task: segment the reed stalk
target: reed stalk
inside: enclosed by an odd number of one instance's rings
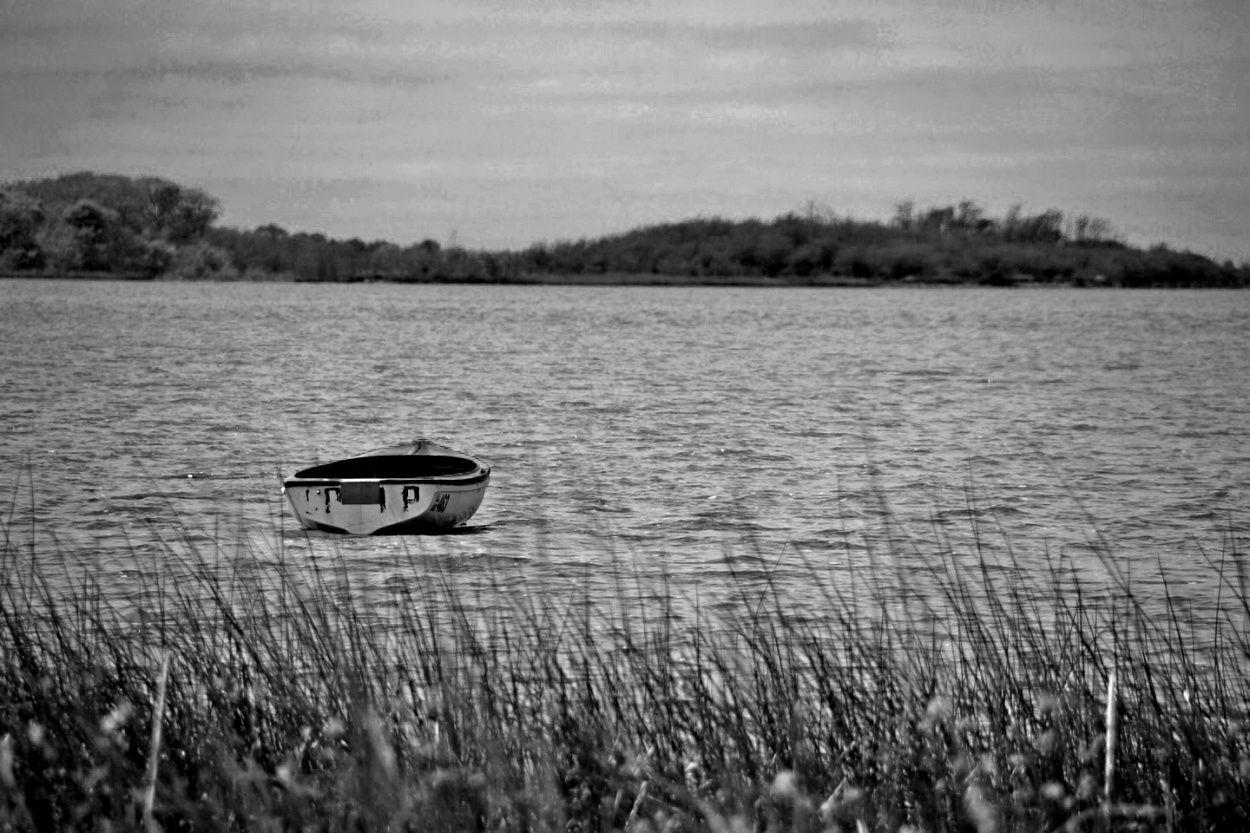
[[[160,829],[156,823],[153,814],[161,749],[162,729],[164,720],[166,689],[168,679],[170,659],[169,652],[162,652],[161,665],[152,710],[152,723],[148,757],[147,784],[144,792],[142,814],[144,828],[147,833],[159,833]]]
[[[1108,676],[1105,719],[1105,735],[1106,741],[1104,775],[1104,800],[1109,808],[1113,800],[1115,789],[1115,768],[1117,741],[1118,718],[1117,681],[1116,670],[1113,666]]]

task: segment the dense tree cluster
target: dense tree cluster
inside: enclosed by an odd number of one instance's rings
[[[0,185],[0,272],[39,272],[55,274],[107,273],[136,277],[150,277],[187,269],[202,253],[203,237],[218,216],[218,201],[197,189],[183,187],[162,179],[79,173],[53,178]]]
[[[272,223],[249,230],[215,226],[219,203],[199,190],[156,179],[83,173],[0,186],[0,274],[104,274],[125,276],[319,281],[622,282],[626,281],[799,284],[923,282],[1009,284],[1041,282],[1125,286],[1250,286],[1250,264],[1217,263],[1201,255],[1160,245],[1145,251],[1124,245],[1107,220],[1084,214],[1069,217],[1053,208],[1030,215],[1017,204],[996,218],[972,201],[922,208],[909,201],[899,203],[890,221],[854,220],[814,203],[771,220],[703,217],[649,226],[602,238],[536,244],[520,251],[472,251],[427,239],[404,247],[388,241],[338,240],[316,233],[290,232]]]

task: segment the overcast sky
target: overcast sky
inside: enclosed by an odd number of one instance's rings
[[[222,223],[248,228],[273,221],[290,229],[409,243],[429,237],[475,248],[520,248],[535,242],[595,236],[697,215],[768,218],[814,201],[859,218],[887,217],[904,198],[923,206],[972,198],[997,215],[1013,203],[1105,217],[1135,245],[1163,241],[1223,259],[1250,260],[1250,0],[351,0],[0,0],[0,182],[79,170],[155,175],[202,188],[223,202]]]

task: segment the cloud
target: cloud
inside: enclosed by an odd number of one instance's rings
[[[7,6],[0,30],[0,134],[5,178],[82,168],[152,173],[190,181],[222,197],[228,220],[248,225],[271,221],[346,235],[411,237],[413,227],[458,227],[462,241],[519,246],[529,239],[573,236],[696,213],[769,214],[818,198],[851,211],[883,213],[904,197],[1050,204],[1123,217],[1146,234],[1168,227],[1169,201],[1205,188],[1212,237],[1190,223],[1176,233],[1244,253],[1223,219],[1245,207],[1247,148],[1250,6],[1226,0],[1106,0],[1100,3],[949,0],[852,2],[727,0],[514,2],[502,0],[207,2],[45,0]]]

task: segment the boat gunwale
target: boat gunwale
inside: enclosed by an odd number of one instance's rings
[[[284,485],[308,488],[325,487],[338,487],[343,481],[369,482],[381,485],[419,485],[423,484],[460,485],[469,485],[488,480],[491,472],[488,468],[479,466],[476,470],[461,474],[419,476],[411,477],[379,477],[302,478],[297,474],[284,480]]]
[[[445,449],[451,453],[429,454],[380,454],[373,452],[311,465],[296,471],[291,479],[322,480],[414,480],[462,482],[464,478],[471,478],[481,474],[489,475],[491,468],[472,456]],[[423,472],[422,468],[433,468],[440,466],[445,470]]]

